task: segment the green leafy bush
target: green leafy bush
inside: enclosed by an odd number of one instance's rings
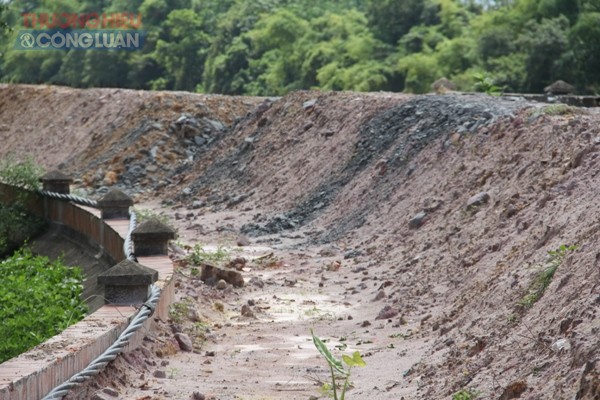
[[[19,162],[12,156],[10,156],[0,161],[0,181],[10,185],[21,187],[30,190],[36,190],[40,188],[39,178],[43,175],[44,171],[43,167],[39,166],[30,158]]]
[[[12,204],[8,205],[0,204],[0,258],[5,256],[21,246],[27,240],[39,233],[45,225],[42,219],[31,215],[26,212],[24,206],[27,200],[27,196],[32,192],[23,191],[15,200]],[[39,189],[39,178],[43,172],[43,168],[35,164],[31,158],[19,163],[12,155],[0,160],[0,181],[6,184],[19,187],[28,190],[34,190]]]
[[[82,291],[82,274],[80,269],[67,267],[59,260],[51,261],[46,257],[33,255],[29,249],[24,248],[18,251],[11,257],[0,263],[0,322],[0,363],[5,361],[31,348],[62,331],[67,327],[83,318],[88,310],[85,304],[80,298]]]
[[[7,256],[13,251],[21,246],[26,241],[40,233],[45,226],[45,222],[40,218],[25,212],[23,208],[18,205],[7,206],[0,204],[0,258]]]

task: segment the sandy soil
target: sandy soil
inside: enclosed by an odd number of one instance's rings
[[[598,200],[599,111],[480,96],[451,95],[411,97],[405,95],[299,92],[277,99],[235,98],[109,90],[82,91],[52,87],[0,86],[0,140],[7,144],[0,151],[31,155],[51,168],[66,160],[65,169],[81,178],[77,187],[91,196],[99,196],[114,184],[134,195],[140,208],[149,208],[168,214],[181,235],[171,254],[178,260],[177,297],[171,320],[161,321],[141,348],[118,359],[98,378],[70,397],[111,396],[100,389],[113,387],[121,398],[301,399],[320,398],[319,386],[328,379],[326,366],[309,339],[312,327],[337,355],[360,351],[368,366],[354,369],[348,399],[449,399],[461,389],[485,399],[600,399],[599,329]],[[211,250],[226,247],[231,258],[244,257],[244,287],[213,287],[201,281],[185,257],[196,242]],[[46,144],[22,125],[50,126],[52,118],[43,112],[34,115],[29,103],[44,111],[47,97],[62,105],[53,113],[73,121],[70,131],[49,129],[50,143],[70,143],[66,146]],[[193,341],[193,351],[182,351],[174,336],[185,332]],[[557,265],[544,291],[535,292],[542,273]],[[182,115],[199,123],[200,130],[176,123]],[[549,253],[563,245],[577,246],[553,258]],[[70,107],[86,101],[97,113]],[[99,96],[121,99],[118,105],[100,102]],[[107,114],[120,119],[118,124],[106,125]],[[249,243],[236,247],[241,233]],[[121,117],[108,113],[111,106]]]

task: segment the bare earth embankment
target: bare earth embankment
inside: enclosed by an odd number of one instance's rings
[[[69,397],[87,399],[103,387],[113,387],[123,399],[294,399],[320,398],[319,383],[326,382],[328,370],[309,339],[311,328],[345,353],[360,350],[368,367],[353,369],[351,399],[450,399],[459,389],[478,393],[481,399],[600,399],[600,342],[599,195],[600,113],[596,110],[530,103],[521,100],[456,94],[440,96],[304,92],[268,99],[103,89],[79,90],[41,86],[0,86],[0,154],[30,155],[50,169],[58,167],[78,178],[77,188],[96,198],[115,185],[132,194],[141,208],[152,208],[171,216],[180,233],[180,242],[171,249],[180,266],[177,276],[178,302],[169,321],[162,321],[140,349],[118,358],[100,377]],[[244,277],[244,287],[206,285],[184,259],[189,250],[180,246],[197,244],[228,248]],[[175,337],[178,332],[191,337],[191,351],[183,351]]]

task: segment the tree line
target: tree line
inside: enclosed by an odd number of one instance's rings
[[[83,0],[9,0],[0,12],[0,68],[0,81],[20,83],[43,83],[81,87],[116,87],[159,90],[181,90],[211,93],[259,95],[282,95],[292,90],[317,88],[332,90],[428,92],[433,81],[441,77],[449,78],[463,91],[473,90],[482,79],[508,91],[540,93],[546,85],[558,79],[568,81],[581,93],[598,93],[600,89],[600,0],[302,0]],[[23,30],[23,13],[128,13],[140,14],[146,35],[145,46],[139,51],[23,51],[15,48],[18,32]]]

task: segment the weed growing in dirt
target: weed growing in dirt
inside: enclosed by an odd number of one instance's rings
[[[168,226],[175,229],[171,223],[170,219],[167,215],[148,209],[135,207],[134,209],[139,223],[151,219],[155,219]]]
[[[540,299],[551,282],[556,271],[568,253],[577,249],[577,245],[562,245],[554,251],[547,251],[550,258],[547,266],[538,274],[531,284],[527,294],[518,303],[525,308],[529,308]]]
[[[325,359],[330,367],[331,377],[331,383],[325,383],[322,388],[322,391],[327,394],[333,393],[333,400],[344,400],[347,389],[350,387],[350,372],[353,367],[364,367],[366,364],[357,350],[351,356],[347,355],[342,355],[342,362],[334,357],[321,339],[317,337],[312,329],[311,330],[312,339],[316,348]],[[342,379],[344,379],[340,395],[338,398],[338,384],[336,380],[336,372],[342,375]],[[346,363],[347,368],[343,367]]]
[[[191,254],[188,255],[188,260],[192,263],[196,265],[207,264],[217,264],[217,265],[225,263],[229,261],[231,257],[230,253],[224,246],[220,246],[214,251],[208,251],[200,244],[196,244],[193,248]]]
[[[253,261],[257,268],[262,269],[279,268],[284,265],[283,261],[272,253],[257,257]]]
[[[179,324],[185,321],[188,316],[190,311],[190,307],[193,306],[191,299],[187,298],[179,302],[173,303],[170,307],[169,316],[171,320],[175,323]]]
[[[473,400],[478,398],[480,393],[476,390],[472,389],[462,389],[452,395],[452,400]]]

